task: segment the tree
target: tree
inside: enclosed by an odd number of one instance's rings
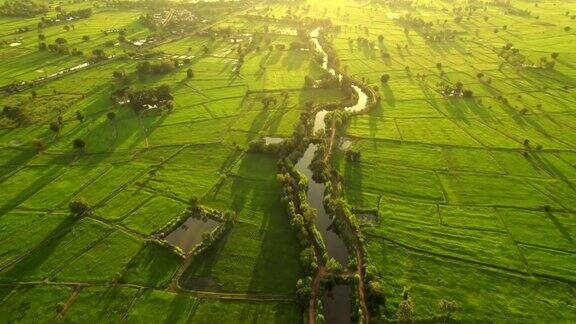
[[[310,76],[306,75],[304,78],[304,88],[309,89],[310,89],[314,88],[315,84],[315,81]]]
[[[273,97],[266,96],[262,98],[261,101],[265,109],[270,108],[268,107],[272,104],[276,104],[277,103],[277,99],[274,97]]]
[[[438,307],[440,312],[444,314],[444,317],[449,318],[451,318],[452,314],[453,313],[458,310],[458,307],[457,302],[443,299],[439,301]]]
[[[404,291],[403,296],[403,298],[399,305],[397,313],[397,317],[399,321],[406,322],[411,322],[413,317],[413,305],[410,297],[409,296],[407,291]]]
[[[90,41],[90,36],[88,35],[84,35],[82,38],[83,41],[86,42]]]
[[[114,121],[116,118],[116,113],[112,111],[109,111],[106,116],[110,123],[113,123],[114,135],[115,140],[118,136],[118,132],[116,123],[114,123]]]
[[[390,75],[388,74],[383,74],[380,79],[381,82],[383,83],[387,83],[390,79]]]
[[[90,59],[93,62],[98,62],[106,59],[106,55],[103,49],[93,49],[92,52]]]
[[[50,127],[49,125],[50,130],[54,132],[55,133],[59,133],[62,127],[62,124],[60,122],[57,121],[50,123]]]
[[[192,79],[194,77],[194,73],[192,69],[190,67],[187,71],[187,77],[188,79]]]
[[[476,73],[478,74],[476,75],[478,79],[482,79],[485,75],[481,72],[478,72],[480,73]]]
[[[34,139],[32,142],[32,146],[39,152],[44,150],[46,146],[44,140],[40,139]]]
[[[85,200],[81,199],[76,199],[78,200],[71,201],[69,204],[69,209],[72,214],[76,216],[81,216],[88,212],[89,210],[89,206],[87,202]]]
[[[383,289],[381,284],[377,281],[371,280],[366,286],[366,296],[367,306],[370,312],[374,314],[378,313],[379,306],[385,303],[385,297]]]
[[[551,56],[553,59],[557,59],[559,57],[559,53],[557,52],[553,52],[551,55]]]
[[[166,84],[163,84],[156,88],[156,96],[158,100],[163,101],[169,101],[174,99],[172,95],[171,94],[171,90],[170,86]]]
[[[201,209],[200,200],[201,199],[196,196],[194,196],[189,199],[189,203],[190,205],[189,210],[193,212],[199,212]]]
[[[82,123],[84,122],[85,118],[84,114],[80,111],[78,111],[80,110],[76,111],[76,119]]]
[[[311,283],[312,285],[312,278],[310,277],[307,277],[300,279],[297,281],[296,288],[296,296],[299,303],[302,307],[306,307],[308,304],[310,300],[310,296],[312,292]]]
[[[436,63],[436,65],[437,69],[442,69],[442,63]]]
[[[525,147],[529,147],[530,146],[530,142],[529,139],[525,139],[523,142],[523,144]]]
[[[455,84],[455,90],[457,93],[461,93],[463,89],[464,86],[462,82],[461,81],[457,81]]]
[[[79,138],[75,138],[73,142],[73,148],[81,151],[82,149],[83,151],[86,145],[85,141]]]
[[[67,40],[65,38],[59,37],[60,38],[56,38],[55,43],[59,45],[63,45],[67,43]]]
[[[113,77],[118,80],[122,80],[122,79],[126,78],[126,76],[124,72],[122,71],[118,71],[118,70],[113,72]]]

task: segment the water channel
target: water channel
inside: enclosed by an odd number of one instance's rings
[[[310,144],[303,155],[294,167],[305,176],[308,181],[307,197],[309,205],[317,211],[317,216],[315,220],[315,225],[322,236],[327,248],[328,254],[340,263],[343,267],[347,267],[348,252],[347,248],[342,238],[337,235],[331,228],[332,220],[325,210],[323,202],[324,198],[325,184],[316,182],[312,177],[312,172],[309,167],[318,148],[318,144]],[[324,308],[326,323],[350,323],[350,288],[347,286],[336,286],[324,296]],[[322,68],[340,79],[342,75],[336,73],[336,71],[328,66],[328,56],[318,40],[319,34],[319,29],[316,29],[310,33],[311,39],[315,46],[316,51],[323,56]],[[358,100],[356,104],[343,109],[347,111],[354,112],[362,111],[367,107],[368,97],[359,86],[352,85],[353,89],[356,93]],[[328,112],[327,110],[321,110],[316,114],[313,128],[314,132],[326,129],[326,124],[324,119]]]

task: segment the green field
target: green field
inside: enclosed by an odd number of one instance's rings
[[[336,281],[353,287],[350,297],[352,322],[483,322],[576,322],[576,4],[575,0],[447,1],[357,0],[239,1],[94,1],[0,0],[0,299],[0,322],[213,323],[319,323],[333,311],[328,303],[316,303]],[[303,205],[312,203],[304,192],[287,192],[279,172],[286,175],[310,142],[317,143],[327,186],[353,214],[345,222],[326,196],[325,206],[349,249],[350,267],[339,271],[324,253],[326,237],[304,236],[295,229],[294,213],[301,212],[300,222],[315,222],[309,214],[285,203],[294,196]],[[336,110],[355,103],[348,80],[369,94],[368,108],[327,125],[326,131],[312,135],[313,114],[321,109]],[[203,243],[187,253],[166,238],[175,229],[202,235]],[[341,80],[325,72],[310,33],[317,28],[330,65],[343,75]],[[216,219],[220,227],[210,235],[186,226],[189,216]],[[301,278],[321,278],[302,303]],[[261,149],[264,138],[285,143]],[[357,220],[354,214],[372,214],[375,221]],[[307,253],[319,254],[311,270]],[[371,314],[358,313],[368,302]],[[374,302],[375,291],[385,297]]]

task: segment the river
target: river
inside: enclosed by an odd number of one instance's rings
[[[343,239],[334,232],[330,227],[332,220],[324,208],[324,198],[325,184],[316,182],[312,177],[312,171],[309,167],[318,148],[318,144],[310,144],[303,155],[298,161],[295,166],[296,170],[305,175],[308,181],[307,197],[309,205],[317,211],[317,216],[315,220],[315,225],[322,236],[327,248],[328,254],[336,260],[345,268],[348,263],[348,251]],[[324,296],[324,312],[327,323],[350,323],[350,289],[346,286],[337,286],[330,292]],[[333,69],[328,66],[328,56],[318,40],[319,34],[319,29],[316,29],[310,33],[311,39],[315,46],[316,51],[323,56],[322,68],[341,80],[342,76]],[[353,85],[353,90],[356,92],[358,100],[356,104],[344,108],[345,111],[356,112],[364,110],[367,107],[368,97],[359,86]],[[313,128],[314,132],[326,129],[325,119],[328,112],[327,110],[320,110],[315,117]]]

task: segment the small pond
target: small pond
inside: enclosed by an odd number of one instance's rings
[[[192,217],[189,217],[183,224],[166,236],[166,240],[172,245],[179,247],[186,253],[190,252],[196,245],[202,241],[202,235],[215,229],[220,223],[220,222],[210,219],[204,220]]]

